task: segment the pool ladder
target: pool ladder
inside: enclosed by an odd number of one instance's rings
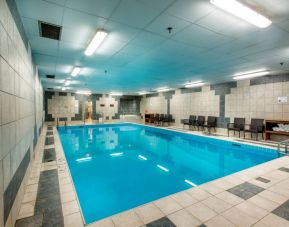
[[[288,149],[289,139],[279,142],[278,143],[278,154],[282,154],[289,155],[288,153]],[[284,145],[284,152],[281,150],[283,145]]]

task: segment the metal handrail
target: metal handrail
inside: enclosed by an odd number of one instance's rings
[[[278,153],[283,153],[287,154],[288,153],[288,149],[289,139],[286,140],[278,142]],[[281,145],[284,145],[284,151],[286,152],[281,152]]]

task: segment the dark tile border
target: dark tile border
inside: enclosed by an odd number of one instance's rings
[[[265,190],[265,189],[256,185],[252,184],[248,182],[245,182],[232,188],[227,190],[229,192],[245,200],[246,200],[256,195]]]
[[[3,197],[4,203],[4,223],[6,223],[8,217],[14,202],[17,194],[22,182],[30,162],[30,148],[28,148],[25,155],[20,164],[4,193],[4,199]]]
[[[45,141],[45,145],[53,145],[54,143],[54,138],[52,137],[46,137]]]
[[[289,221],[289,200],[287,200],[287,201],[278,207],[274,210],[271,212],[274,214]]]
[[[56,153],[54,148],[50,148],[48,149],[44,149],[43,157],[43,161],[44,163],[47,162],[55,161],[56,159]]]
[[[162,217],[164,218],[161,218],[146,225],[148,227],[176,227],[176,225],[166,217]]]
[[[60,226],[58,227],[64,226],[62,210],[61,202],[59,185],[58,180],[58,173],[56,169],[52,170],[49,170],[41,172],[39,180],[39,183],[37,195],[35,207],[35,215],[43,215],[43,226]]]
[[[289,173],[289,168],[283,167],[279,168],[278,170]]]
[[[257,177],[256,180],[257,180],[264,183],[268,183],[271,181],[267,179],[262,177]]]

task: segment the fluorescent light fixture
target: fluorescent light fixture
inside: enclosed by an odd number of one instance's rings
[[[122,96],[123,94],[119,92],[111,92],[110,95],[113,96]]]
[[[71,73],[71,77],[72,76],[74,77],[78,75],[81,69],[80,67],[74,67]]]
[[[165,88],[159,88],[158,87],[157,92],[163,92],[171,90],[172,89],[168,88],[164,87]]]
[[[268,73],[271,71],[267,70],[262,69],[264,70],[259,70],[251,72],[241,73],[235,74],[233,78],[235,80],[240,80],[247,79],[251,78],[264,76],[270,74]]]
[[[60,90],[65,91],[66,89],[66,87],[62,87],[62,89]]]
[[[69,86],[71,82],[70,80],[66,80],[64,83],[65,86]]]
[[[186,179],[184,181],[188,184],[194,187],[198,186],[194,183]]]
[[[158,165],[156,166],[166,172],[170,172],[168,171],[170,170],[160,165]]]
[[[91,160],[93,158],[91,157],[86,157],[82,158],[76,159],[77,162],[86,162]]]
[[[138,155],[139,158],[145,160],[146,160],[148,159],[144,156],[140,155]]]
[[[123,154],[123,152],[118,152],[116,153],[110,153],[110,156],[115,157],[122,156]]]
[[[267,18],[251,9],[250,8],[235,0],[210,0],[211,3],[216,6],[231,14],[240,18],[256,26],[261,28],[265,28],[271,25],[272,21],[271,21]]]
[[[185,84],[185,88],[199,87],[204,85],[205,84],[201,81],[196,81],[198,82],[190,82]]]
[[[85,55],[90,56],[91,56],[100,45],[103,41],[107,35],[107,34],[108,33],[103,30],[98,30],[89,44],[85,51]]]
[[[91,91],[76,91],[77,94],[87,95],[91,95]]]

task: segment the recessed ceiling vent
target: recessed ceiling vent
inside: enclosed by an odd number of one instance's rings
[[[51,24],[45,22],[39,21],[39,33],[41,37],[57,40],[60,40],[62,27],[57,25]]]
[[[51,79],[55,79],[55,75],[46,75],[46,78]]]
[[[47,90],[53,90],[53,88],[47,88]]]

